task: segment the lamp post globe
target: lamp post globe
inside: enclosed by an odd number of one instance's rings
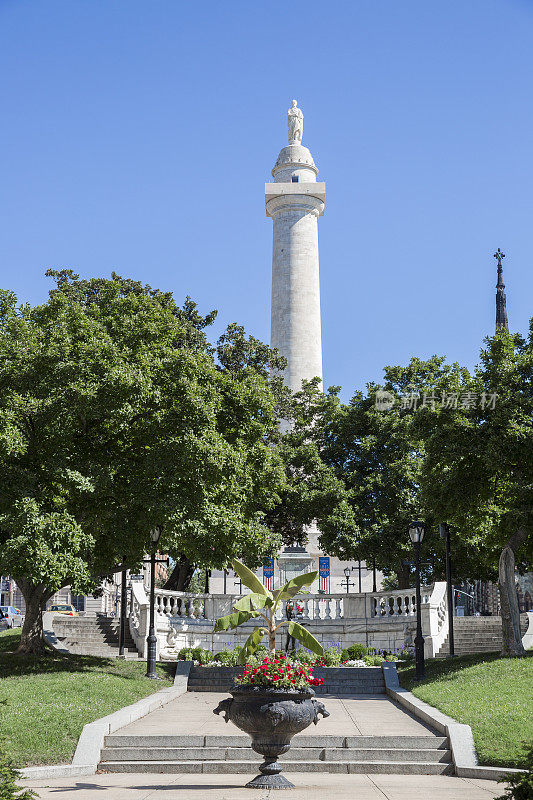
[[[157,637],[155,631],[155,566],[157,546],[161,535],[162,530],[161,526],[156,526],[150,530],[151,543],[150,564],[150,592],[149,615],[149,631],[147,639],[147,668],[146,677],[156,680],[158,679],[156,671],[157,651]]]
[[[416,614],[417,620],[415,642],[415,653],[416,679],[421,680],[425,678],[424,638],[422,632],[421,607],[420,563],[420,549],[425,533],[425,526],[424,522],[418,520],[410,523],[409,528],[409,536],[415,550],[415,568],[416,590]]]

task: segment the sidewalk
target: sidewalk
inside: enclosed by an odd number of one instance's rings
[[[23,786],[37,789],[40,800],[96,800],[100,798],[104,800],[280,800],[285,797],[289,800],[345,800],[492,800],[502,794],[503,787],[491,781],[474,780],[443,776],[409,775],[352,775],[291,773],[289,777],[297,788],[286,793],[274,790],[266,791],[242,788],[247,775],[152,775],[114,774],[90,776],[77,779],[49,779],[41,781],[23,781]]]
[[[436,735],[434,731],[422,723],[383,694],[342,697],[326,697],[322,698],[331,717],[320,720],[317,726],[304,731],[302,735],[338,735],[342,736],[373,735],[396,735],[419,736]],[[115,732],[116,735],[207,735],[242,736],[242,732],[231,723],[226,723],[222,717],[212,714],[221,699],[228,697],[228,693],[202,692],[188,692],[176,700]]]

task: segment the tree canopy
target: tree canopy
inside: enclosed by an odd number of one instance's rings
[[[48,597],[67,582],[76,590],[86,590],[120,565],[137,566],[148,546],[151,527],[163,526],[162,548],[178,559],[181,554],[210,566],[222,566],[236,556],[256,562],[279,545],[279,539],[264,523],[264,514],[277,500],[286,480],[283,465],[272,442],[278,436],[277,411],[282,385],[269,377],[271,366],[282,366],[264,345],[246,337],[242,329],[232,325],[214,349],[203,331],[214,320],[214,312],[202,318],[192,300],[178,307],[170,295],[113,274],[110,279],[81,280],[71,271],[49,272],[58,285],[41,306],[18,305],[12,292],[0,294],[0,472],[3,488],[0,498],[0,569],[14,577],[26,597],[27,611],[22,647],[29,650],[40,647],[40,610]]]

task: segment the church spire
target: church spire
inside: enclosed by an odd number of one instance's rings
[[[508,324],[506,304],[505,285],[503,281],[503,273],[502,260],[506,255],[498,248],[497,252],[494,255],[498,263],[498,274],[496,298],[496,331],[500,330],[504,330],[508,331]]]

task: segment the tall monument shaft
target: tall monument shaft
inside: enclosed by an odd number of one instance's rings
[[[273,219],[272,301],[271,312],[271,346],[276,348],[288,360],[284,376],[286,384],[294,391],[301,389],[302,380],[318,376],[322,381],[322,363],[318,236],[318,217],[324,214],[325,184],[315,181],[318,171],[309,150],[301,145],[303,115],[294,102],[288,114],[289,144],[281,150],[272,172],[274,182],[265,184],[266,214]]]

